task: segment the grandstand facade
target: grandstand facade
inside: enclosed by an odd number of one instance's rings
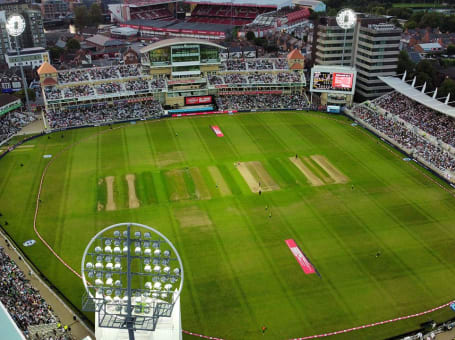
[[[111,16],[111,21],[118,23],[121,27],[129,27],[138,30],[141,37],[145,39],[166,35],[173,37],[182,37],[206,39],[225,39],[234,26],[241,26],[250,24],[259,16],[271,12],[279,11],[284,8],[288,8],[289,20],[296,20],[302,13],[293,14],[293,5],[291,0],[260,0],[256,1],[248,0],[235,0],[227,2],[217,0],[209,1],[134,1],[108,5]],[[189,4],[190,10],[190,17],[181,8],[181,3]]]
[[[225,48],[215,43],[204,40],[188,39],[166,39],[147,46],[140,51],[141,63],[97,68],[58,71],[46,62],[38,69],[47,116],[62,117],[70,111],[81,107],[88,110],[92,107],[112,108],[141,103],[153,109],[149,115],[143,116],[124,117],[120,115],[111,119],[145,118],[149,116],[161,115],[163,109],[182,108],[197,104],[204,110],[214,109],[215,98],[220,96],[289,95],[303,95],[306,81],[303,71],[303,57],[294,51],[289,54],[289,58],[250,58],[246,60],[234,59],[221,60],[220,55]]]

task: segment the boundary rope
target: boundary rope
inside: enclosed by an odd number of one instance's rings
[[[63,153],[86,140],[107,132],[113,130],[124,128],[126,125],[122,125],[117,127],[97,132],[69,145],[58,152],[47,164],[44,169],[41,177],[36,200],[36,204],[33,222],[33,227],[34,231],[38,237],[57,259],[74,274],[78,277],[82,278],[81,274],[80,274],[62,259],[56,252],[47,242],[37,230],[37,220],[39,209],[40,197],[45,177],[49,166]],[[452,303],[455,303],[455,300],[452,301],[422,312],[399,317],[391,319],[363,325],[346,329],[291,339],[289,340],[305,340],[326,337],[341,334],[399,321],[409,319],[431,313],[437,310],[447,307]],[[450,194],[455,198],[455,193],[447,188],[425,173],[415,165],[410,163],[411,167],[417,170],[429,180]],[[225,340],[222,338],[212,337],[184,330],[181,331],[184,333],[193,336],[207,339],[220,340]],[[351,124],[329,117],[319,116],[319,118],[332,120],[344,125],[349,125]],[[400,157],[396,152],[385,145],[386,144],[379,144],[395,156]],[[376,138],[365,131],[365,127],[361,126],[364,129],[356,129],[374,140]],[[208,116],[194,116],[190,117],[183,117],[180,119],[197,118],[205,118]],[[249,114],[256,114],[259,112],[252,112]]]

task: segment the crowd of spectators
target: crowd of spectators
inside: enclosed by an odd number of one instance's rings
[[[161,105],[158,101],[151,100],[149,101],[137,102],[133,103],[123,102],[118,102],[111,106],[106,105],[106,103],[95,104],[91,106],[79,107],[69,107],[56,111],[48,110],[47,115],[48,121],[51,128],[65,128],[84,125],[106,123],[116,121],[151,118],[161,116],[163,111]]]
[[[140,78],[127,81],[122,86],[122,82],[106,82],[93,85],[78,85],[61,87],[61,88],[54,86],[48,86],[44,87],[45,97],[50,100],[66,98],[93,96],[95,93],[99,95],[115,93],[119,93],[126,91],[136,91],[152,89],[152,90],[165,88],[166,82],[164,78],[153,78],[151,79]]]
[[[258,110],[279,109],[304,109],[308,107],[308,102],[305,96],[297,95],[269,94],[258,94],[254,95],[224,95],[216,97],[216,100],[219,110],[250,110],[254,109]]]
[[[290,69],[286,58],[247,58],[245,59],[228,59],[222,62],[221,67],[222,70],[233,71],[252,71],[256,70],[260,71],[267,70],[285,70]]]
[[[61,88],[61,92],[62,92],[64,98],[81,97],[92,96],[96,93],[95,92],[93,87],[88,85],[80,85],[76,86],[73,86]]]
[[[113,79],[124,77],[137,77],[143,75],[141,66],[138,64],[131,64],[127,65],[120,65],[104,67],[100,67],[85,69],[75,69],[67,71],[58,71],[58,82],[61,84],[84,82],[96,80]]]
[[[245,84],[248,82],[246,77],[244,75],[237,73],[230,73],[225,75],[224,76],[224,82],[227,84]]]
[[[104,84],[99,84],[94,86],[95,89],[98,95],[101,95],[109,93],[116,93],[121,91],[121,85],[118,83],[106,83]]]
[[[31,114],[17,110],[16,111],[12,111],[1,116],[0,117],[0,142],[10,137],[19,132],[21,128],[35,120],[35,117]]]
[[[228,73],[216,75],[212,75],[208,77],[208,80],[211,85],[228,84],[266,84],[289,83],[295,83],[302,82],[302,76],[300,73],[292,71],[282,71],[277,73],[265,72],[245,72],[244,74],[238,73]]]
[[[19,328],[28,338],[33,339],[37,338],[35,334],[30,334],[28,328],[33,325],[57,323],[59,321],[50,307],[35,288],[30,283],[26,276],[8,255],[2,247],[0,247],[0,300],[7,310]],[[72,338],[70,334],[66,334],[56,330],[50,337],[37,337],[42,340],[63,340]]]
[[[401,94],[396,92],[392,92],[373,101],[374,104],[395,115],[442,141],[450,145],[455,147],[455,119],[437,112],[408,98]]]
[[[118,66],[118,70],[120,74],[121,77],[136,77],[141,75],[141,68],[140,64],[130,64],[126,65],[122,65]]]
[[[393,116],[387,115],[383,115],[372,109],[364,106],[358,106],[353,109],[355,116],[366,123],[387,136],[394,141],[397,145],[410,151],[415,157],[419,156],[420,157],[442,171],[455,171],[455,159],[453,155],[442,149],[442,148],[431,143],[426,139],[407,128],[404,123],[393,118]]]
[[[128,91],[136,91],[145,90],[149,89],[149,84],[147,80],[143,79],[138,79],[136,80],[131,80],[125,83],[125,89]]]
[[[88,71],[86,70],[72,70],[70,71],[59,72],[58,75],[58,82],[60,83],[64,83],[81,82],[88,81],[90,80]]]
[[[275,82],[275,78],[274,78],[273,74],[269,73],[264,73],[257,72],[253,73],[249,73],[247,78],[249,83],[266,83],[266,84]]]
[[[277,80],[279,83],[288,82],[286,83],[291,83],[302,82],[302,76],[300,73],[294,72],[280,72],[276,74],[277,78]]]

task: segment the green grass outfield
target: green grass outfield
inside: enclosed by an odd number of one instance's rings
[[[127,124],[101,134],[107,127],[79,129],[38,138],[28,143],[31,147],[17,149],[0,161],[0,224],[8,220],[7,230],[18,243],[37,238],[33,231],[33,214],[41,174],[48,161],[43,155],[56,154],[71,143],[81,142],[65,151],[50,165],[44,184],[37,227],[44,237],[71,266],[79,271],[83,251],[90,238],[99,230],[114,223],[132,221],[156,227],[172,241],[182,256],[186,279],[182,296],[183,327],[187,330],[228,339],[283,339],[337,330],[423,311],[454,299],[455,266],[455,215],[453,189],[442,184],[413,162],[404,162],[401,155],[344,118],[312,113],[289,113],[279,112],[173,119]],[[44,274],[77,306],[81,305],[82,283],[39,242],[32,247],[23,249]],[[347,183],[311,187],[301,172],[288,159],[297,153],[301,156],[322,155],[351,180]],[[434,314],[343,335],[337,339],[379,339],[416,329],[419,323],[433,319],[442,321],[455,316],[448,307]],[[234,165],[238,161],[259,161],[281,189],[254,195]],[[322,276],[305,275],[283,241],[293,237]],[[115,211],[97,211],[97,203],[106,204],[106,187],[98,181],[107,176],[114,176]],[[128,209],[128,188],[124,178],[126,174],[136,174],[136,191],[141,204],[140,208]],[[226,137],[217,138],[209,125],[219,125]],[[223,192],[215,185],[224,182],[228,190]],[[260,331],[262,325],[269,327],[264,337]],[[272,219],[265,209],[266,205],[272,210]],[[382,254],[378,259],[375,255],[379,249]]]

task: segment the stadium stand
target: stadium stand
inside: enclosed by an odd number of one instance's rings
[[[442,141],[450,145],[455,147],[455,123],[454,119],[432,110],[420,104],[415,102],[401,94],[396,92],[392,92],[376,99],[372,102],[388,112],[398,116],[409,123],[416,126],[422,130]]]
[[[244,25],[252,22],[257,16],[270,10],[269,8],[259,7],[236,6],[218,5],[214,5],[198,4],[191,14],[191,18],[188,20],[189,22],[212,23],[236,25]]]
[[[53,313],[52,309],[41,296],[39,292],[31,286],[25,275],[8,255],[2,247],[0,247],[0,301],[4,305],[19,328],[29,339],[60,340],[66,340],[73,339],[70,333],[59,326],[59,318]]]
[[[357,118],[386,136],[394,142],[398,146],[414,156],[422,158],[426,162],[443,172],[455,172],[455,159],[453,155],[445,150],[440,146],[431,142],[426,138],[411,130],[404,120],[398,120],[396,115],[383,114],[373,108],[360,105],[354,108],[352,112]]]
[[[169,10],[166,4],[163,5],[148,6],[138,7],[130,7],[131,15],[131,19],[136,19],[167,20],[173,20],[173,14]]]
[[[15,134],[21,130],[21,128],[35,120],[34,116],[30,114],[20,110],[15,110],[0,116],[0,142],[7,139]]]
[[[140,102],[127,102],[117,103],[112,107],[102,103],[97,105],[81,106],[63,108],[58,111],[54,111],[48,110],[47,115],[48,121],[51,128],[64,128],[94,124],[107,123],[117,121],[137,119],[156,118],[161,116],[162,110],[161,104],[158,101],[152,100]]]
[[[296,95],[272,94],[258,94],[254,95],[230,95],[220,96],[215,99],[220,110],[252,110],[287,109],[304,109],[309,106],[306,96]]]

